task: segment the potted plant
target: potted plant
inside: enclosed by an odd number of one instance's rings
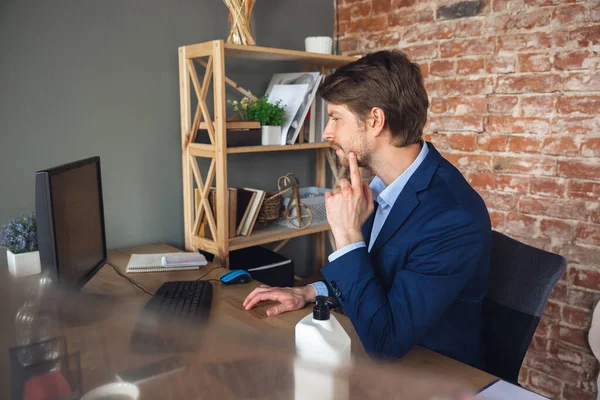
[[[229,102],[233,105],[234,110],[239,113],[244,120],[257,121],[261,122],[262,132],[262,136],[261,145],[279,145],[281,141],[281,126],[283,123],[283,118],[285,107],[280,100],[274,103],[270,102],[264,96],[260,98],[254,98],[244,97],[240,102],[236,101]]]
[[[16,277],[33,275],[41,272],[41,266],[38,248],[38,243],[35,217],[32,212],[30,214],[15,218],[6,223],[0,231],[0,247],[6,247],[9,272]]]

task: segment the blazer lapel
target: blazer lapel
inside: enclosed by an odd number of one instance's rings
[[[432,144],[427,142],[429,151],[426,157],[410,178],[395,202],[371,250],[373,254],[381,248],[396,232],[403,224],[420,202],[417,197],[417,193],[427,189],[441,160],[441,156]],[[371,218],[374,218],[374,212]],[[371,228],[369,228],[369,236]],[[371,220],[371,227],[373,222]]]

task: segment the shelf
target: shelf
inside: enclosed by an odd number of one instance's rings
[[[339,66],[355,60],[359,57],[352,56],[345,56],[314,53],[310,53],[302,51],[255,46],[251,46],[223,43],[224,53],[225,57],[235,57],[263,61],[279,61],[302,62],[310,64],[332,66]],[[223,41],[213,41],[181,47],[185,50],[186,58],[191,59],[210,55],[214,44]]]
[[[322,223],[324,224],[312,225],[304,229],[296,229],[279,225],[274,225],[261,229],[255,230],[250,236],[238,236],[229,240],[229,250],[231,251],[253,246],[263,244],[284,240],[316,233],[328,231],[330,228],[328,223]]]
[[[227,153],[231,154],[236,153],[266,152],[277,151],[286,151],[301,150],[316,149],[329,148],[330,146],[328,142],[322,143],[309,143],[289,145],[285,145],[255,146],[233,147],[227,149]]]

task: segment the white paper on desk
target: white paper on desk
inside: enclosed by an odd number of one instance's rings
[[[547,400],[547,398],[545,397],[517,386],[501,380],[499,380],[480,392],[475,398],[477,400],[504,400],[508,399],[515,400]]]

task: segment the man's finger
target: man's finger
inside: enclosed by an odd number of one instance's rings
[[[284,312],[285,311],[290,311],[291,308],[290,307],[286,307],[283,303],[276,306],[269,308],[266,313],[268,317],[269,316],[274,316]]]
[[[251,299],[245,307],[246,311],[250,309],[260,301],[267,301],[267,300],[283,302],[286,296],[286,293],[277,291],[268,291],[266,292],[258,293],[255,297]]]
[[[350,152],[349,156],[350,178],[352,187],[357,193],[362,193],[362,182],[357,160],[356,156],[354,152]]]
[[[257,287],[259,288],[255,288],[246,298],[243,303],[244,308],[245,307],[249,301],[253,298],[258,294],[263,292],[271,290],[273,288],[267,287]]]

